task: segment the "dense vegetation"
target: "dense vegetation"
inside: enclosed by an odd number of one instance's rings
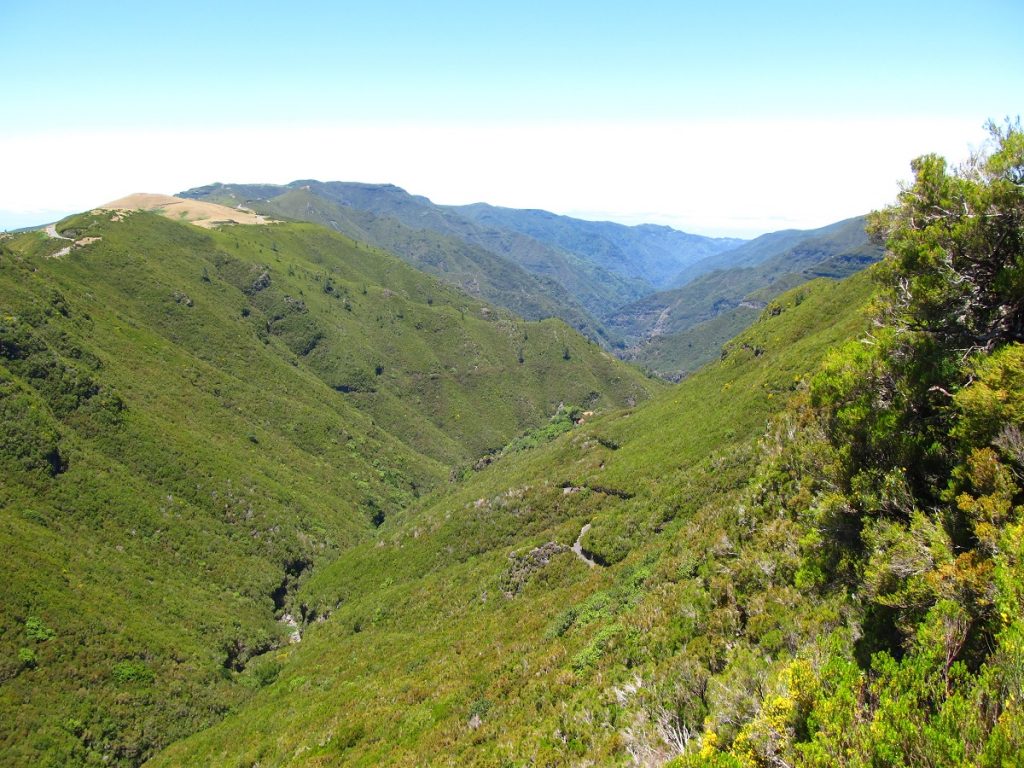
[[[213,185],[187,191],[182,195],[234,205],[242,204],[276,216],[321,224],[362,242],[372,244],[400,257],[412,265],[477,298],[510,310],[527,319],[559,317],[588,337],[601,340],[606,333],[600,324],[567,289],[547,275],[534,274],[480,245],[465,240],[449,227],[425,225],[423,213],[434,207],[390,185],[325,184],[310,182],[281,187],[269,185]],[[370,206],[361,195],[352,200],[351,194],[363,188],[377,192],[378,204]],[[349,196],[339,197],[340,191],[349,191]],[[363,207],[355,207],[352,202],[361,202]]]
[[[628,760],[628,749],[652,749],[668,759],[649,715],[670,703],[683,671],[730,658],[738,613],[733,605],[719,606],[734,590],[721,567],[734,564],[732,551],[748,522],[735,508],[756,465],[765,422],[801,384],[803,371],[864,323],[855,308],[864,306],[871,284],[865,279],[845,284],[819,282],[784,300],[729,348],[725,359],[644,406],[592,420],[533,450],[511,452],[468,476],[456,488],[425,500],[380,526],[377,540],[353,548],[306,583],[297,597],[311,616],[331,618],[310,624],[302,643],[277,656],[280,675],[245,708],[216,727],[174,747],[154,764],[441,765],[620,763]],[[589,522],[581,550],[601,565],[591,568],[569,549]],[[743,657],[764,664],[753,639]],[[760,546],[758,562],[779,558],[773,550]],[[778,601],[761,595],[764,613]],[[813,635],[815,624],[808,620],[802,632]],[[829,318],[836,306],[845,307],[839,318]],[[763,633],[774,628],[766,615]],[[780,635],[772,647],[786,647]]]
[[[933,156],[915,162],[916,182],[872,223],[893,254],[874,274],[880,290],[868,315],[859,312],[873,288],[866,278],[809,284],[780,298],[709,367],[644,407],[590,421],[545,445],[504,455],[448,493],[421,502],[381,527],[378,542],[353,548],[303,586],[299,597],[313,614],[332,617],[310,628],[303,645],[278,657],[279,677],[239,713],[162,755],[157,765],[199,762],[324,765],[664,764],[736,766],[1017,765],[1023,754],[1024,620],[1022,504],[1024,393],[1021,312],[1024,138],[1016,127],[997,133],[995,152],[952,174]],[[584,529],[580,551],[598,564],[592,568],[568,547]]]
[[[457,213],[393,186],[336,182],[298,181],[285,186],[217,184],[184,191],[182,196],[232,205],[240,204],[277,216],[321,224],[363,242],[374,244],[471,295],[506,308],[526,318],[559,317],[588,337],[610,343],[594,310],[624,291],[630,299],[641,295],[640,289],[581,259],[514,232],[501,232],[480,227]]]
[[[540,211],[499,208],[485,205],[443,206],[394,186],[305,180],[282,186],[259,184],[215,184],[184,191],[182,196],[232,205],[242,205],[276,216],[319,223],[364,242],[373,243],[465,291],[530,318],[555,315],[608,348],[621,345],[621,338],[610,336],[602,321],[617,309],[670,284],[680,270],[738,245],[743,241],[686,234],[667,227],[645,226],[629,227],[608,222],[590,222]]]
[[[530,323],[470,299],[388,256],[312,225],[235,226],[209,232],[152,214],[99,212],[66,219],[57,229],[84,244],[57,258],[67,242],[29,233],[0,241],[0,548],[7,596],[0,617],[0,764],[16,765],[136,764],[166,743],[213,722],[252,693],[250,660],[286,642],[291,629],[275,620],[292,608],[291,597],[312,569],[333,559],[430,488],[447,482],[451,468],[501,448],[526,429],[543,426],[563,401],[598,409],[638,402],[657,387],[556,320]]]
[[[750,327],[722,347],[714,363],[660,392],[558,323],[525,324],[314,226],[292,224],[203,232],[141,213],[117,223],[89,215],[62,224],[104,238],[61,259],[45,259],[59,247],[32,234],[3,243],[2,392],[4,573],[16,598],[0,629],[4,762],[16,764],[331,765],[1014,766],[1024,754],[1024,132],[992,126],[992,147],[959,170],[926,155],[896,205],[871,217],[870,230],[890,251],[884,263],[841,281],[821,277],[771,299]],[[467,365],[469,342],[476,357],[494,356],[494,378]],[[476,403],[506,426],[479,436],[489,413],[460,416]],[[289,629],[273,620],[288,611],[302,642],[286,644]],[[514,399],[498,381],[519,371]],[[446,381],[435,399],[425,381]]]

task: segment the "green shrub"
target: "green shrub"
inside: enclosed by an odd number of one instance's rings
[[[54,637],[56,633],[44,624],[41,619],[35,616],[31,616],[25,620],[25,633],[31,639],[42,642]]]
[[[261,659],[250,665],[250,675],[249,680],[251,685],[258,688],[266,687],[276,681],[283,667],[279,661],[272,659]]]
[[[118,684],[138,683],[146,684],[154,682],[155,674],[146,663],[140,660],[125,660],[115,664],[113,668],[113,677]]]

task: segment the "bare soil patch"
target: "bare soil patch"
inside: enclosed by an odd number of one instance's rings
[[[264,224],[273,221],[263,216],[247,210],[240,210],[217,204],[201,201],[191,200],[167,195],[147,193],[136,193],[100,206],[99,209],[122,211],[143,210],[157,212],[171,219],[188,222],[208,229],[223,224]]]

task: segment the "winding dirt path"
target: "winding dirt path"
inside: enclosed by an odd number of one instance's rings
[[[66,237],[59,234],[56,230],[56,223],[52,223],[45,227],[45,232],[48,237],[55,239],[71,240],[71,238]]]
[[[70,253],[74,244],[73,239],[60,235],[56,230],[56,223],[47,225],[44,229],[44,232],[49,238],[70,241],[69,245],[50,255],[49,258],[62,258]]]
[[[582,527],[579,535],[576,540],[571,549],[577,556],[591,568],[598,566],[598,563],[588,557],[582,550],[582,539],[592,526],[588,523]]]

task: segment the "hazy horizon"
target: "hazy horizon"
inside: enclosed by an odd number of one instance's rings
[[[138,191],[172,194],[211,182],[286,183],[298,178],[391,183],[442,204],[487,203],[625,223],[652,222],[703,235],[748,237],[785,228],[813,228],[892,202],[914,156],[935,151],[957,162],[984,139],[983,122],[1019,112],[1012,98],[1024,76],[1024,49],[1014,37],[1024,21],[1024,9],[1011,2],[885,4],[874,0],[843,8],[734,2],[711,9],[661,1],[630,9],[603,3],[475,7],[449,1],[427,8],[395,2],[355,8],[315,2],[282,14],[267,3],[180,4],[172,15],[159,8],[108,9],[47,2],[0,10],[9,41],[0,54],[0,65],[15,75],[5,86],[0,136],[5,182],[0,188],[0,229],[34,225]]]

